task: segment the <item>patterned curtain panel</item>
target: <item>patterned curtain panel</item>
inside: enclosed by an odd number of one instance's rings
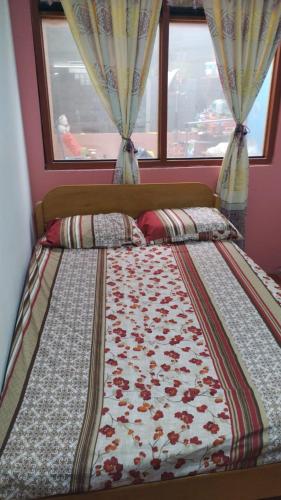
[[[122,138],[120,149],[115,171],[114,182],[132,184],[139,182],[139,169],[131,136],[137,117],[146,82],[159,19],[162,0],[62,0],[64,11],[73,35],[91,80],[109,115],[116,126]]]
[[[236,123],[236,127],[231,137],[222,165],[217,187],[217,191],[222,201],[222,210],[243,234],[244,232],[245,211],[247,206],[249,167],[249,163],[246,140],[247,129],[243,124],[250,110],[261,87],[281,38],[281,0],[204,0],[204,8],[216,54],[218,69],[225,96]]]

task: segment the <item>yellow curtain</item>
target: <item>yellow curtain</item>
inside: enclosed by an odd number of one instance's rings
[[[221,198],[223,210],[243,234],[244,226],[245,210],[247,206],[249,170],[249,163],[246,140],[247,129],[244,124],[264,80],[281,38],[281,0],[203,0],[204,8],[215,50],[219,74],[226,99],[236,123],[236,127],[231,137],[223,162],[217,186],[217,191]]]
[[[115,171],[114,182],[119,183],[136,183],[140,182],[138,165],[131,136],[137,117],[146,82],[159,19],[162,0],[61,0],[66,17],[86,68],[93,84],[109,115],[116,126],[122,138],[120,149]]]

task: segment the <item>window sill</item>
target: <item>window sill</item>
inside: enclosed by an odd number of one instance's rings
[[[172,168],[209,167],[207,166],[216,167],[220,167],[223,159],[222,157],[210,159],[211,158],[174,159],[166,159],[140,160],[139,165],[140,169],[159,168]],[[116,160],[106,160],[96,161],[88,160],[78,161],[80,160],[66,161],[50,161],[45,164],[45,170],[61,170],[59,171],[67,170],[114,170],[116,162]],[[250,157],[250,165],[269,165],[272,161],[272,157],[262,157]]]

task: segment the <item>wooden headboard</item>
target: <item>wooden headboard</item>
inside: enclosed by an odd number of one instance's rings
[[[35,216],[37,235],[39,238],[43,234],[47,223],[56,218],[65,217],[80,214],[91,214],[117,212],[125,213],[134,217],[138,216],[142,211],[163,208],[181,208],[191,206],[198,206],[219,207],[219,197],[208,187],[202,183],[189,183],[153,184],[125,185],[104,185],[100,184],[90,185],[82,185],[60,186],[48,192],[42,201],[37,203],[35,210]]]

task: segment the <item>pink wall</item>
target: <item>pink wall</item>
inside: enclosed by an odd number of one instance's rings
[[[29,0],[21,0],[20,10],[18,0],[9,0],[15,50],[24,126],[33,202],[40,200],[46,192],[56,186],[64,184],[91,183],[112,183],[113,172],[108,170],[78,171],[45,171],[44,166],[44,158],[36,73]],[[269,272],[275,272],[281,265],[281,228],[275,226],[275,221],[280,219],[281,211],[281,113],[279,112],[277,141],[272,164],[267,166],[251,166],[250,175],[249,204],[246,229],[247,233],[246,248],[248,254],[252,257]],[[175,168],[158,168],[144,169],[141,173],[141,179],[143,183],[154,182],[200,181],[208,184],[211,188],[215,188],[219,167],[203,167]]]

